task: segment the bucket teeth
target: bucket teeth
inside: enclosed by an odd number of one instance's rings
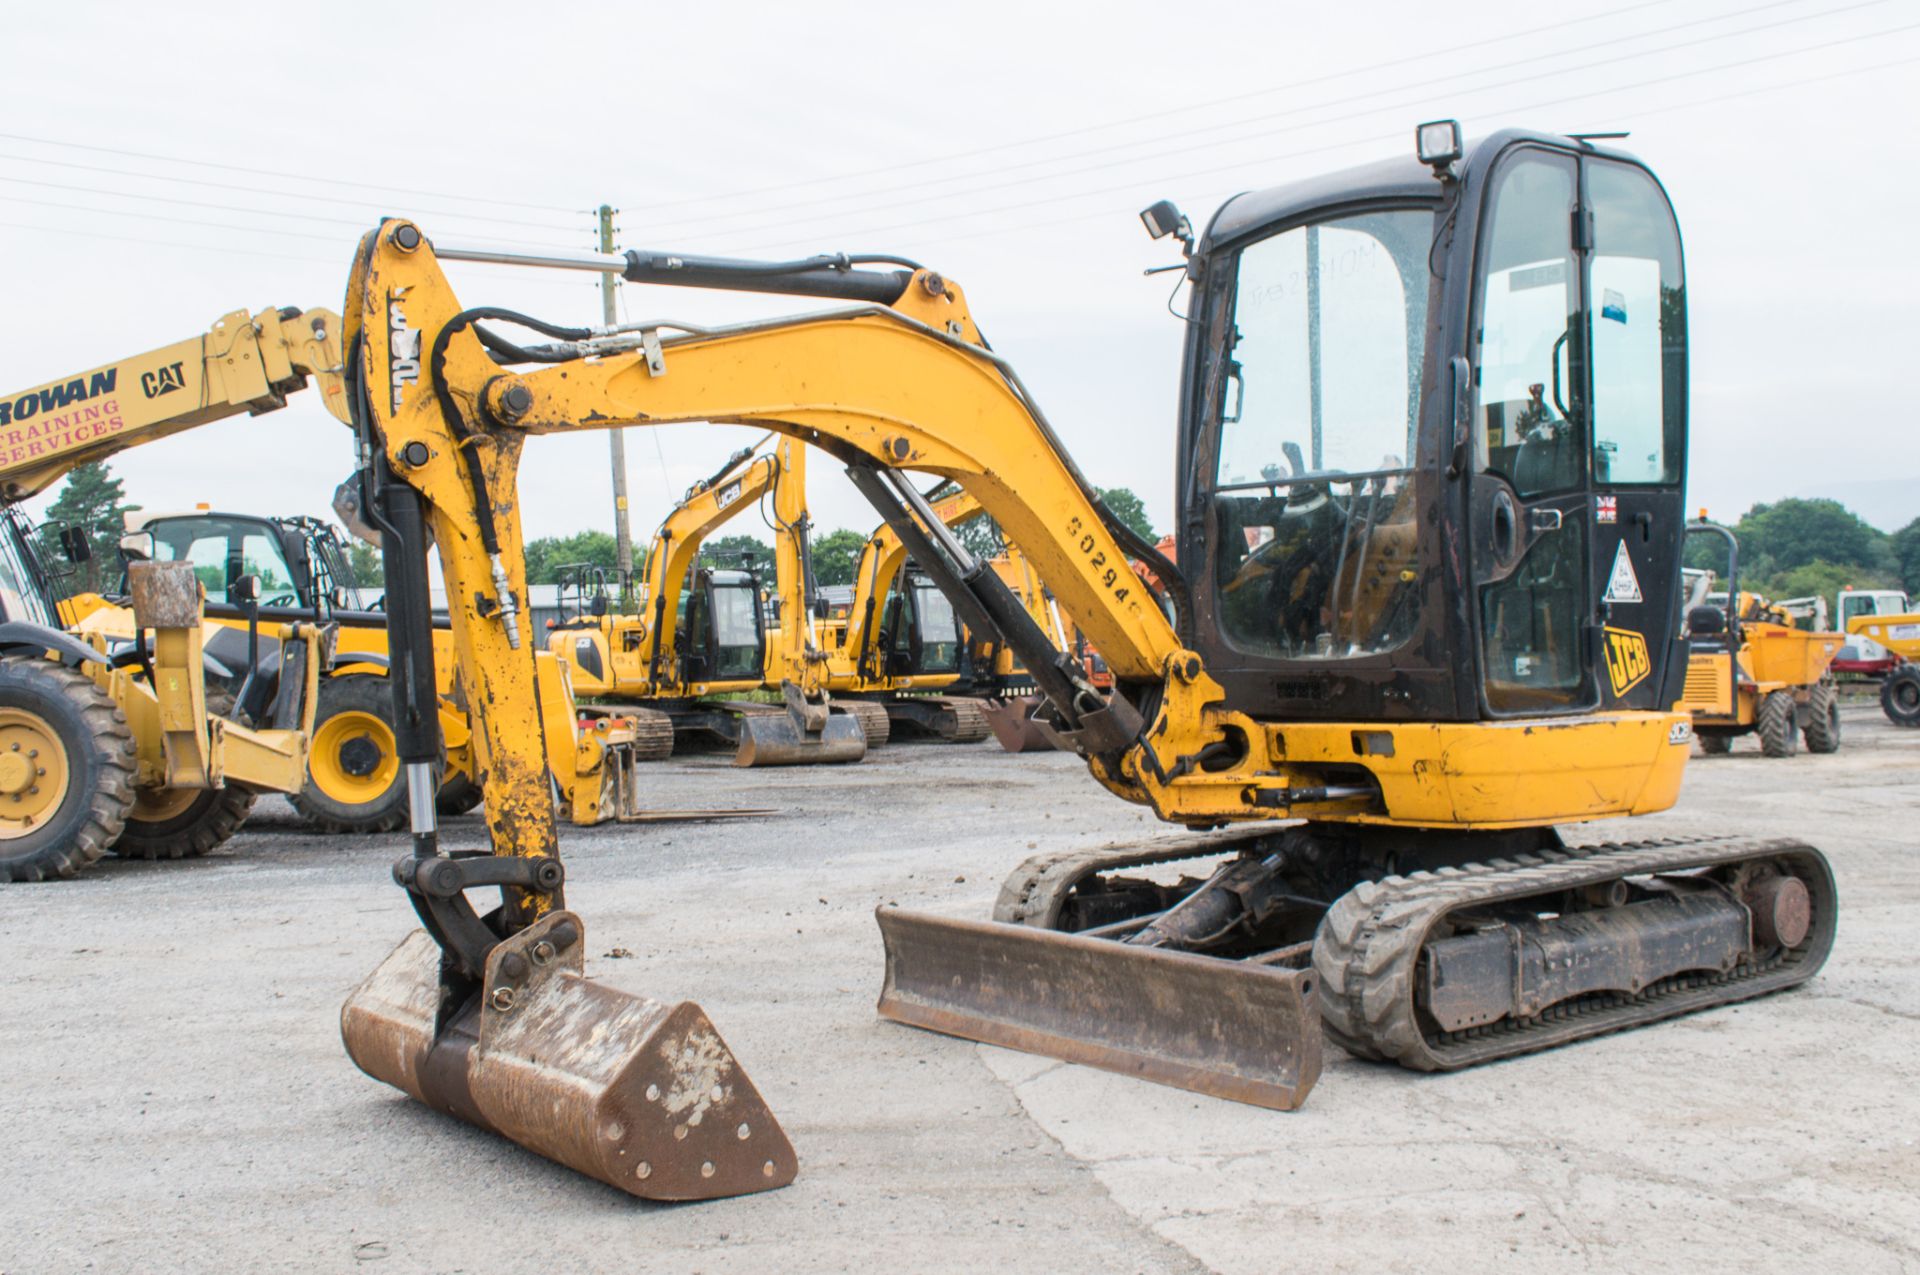
[[[483,987],[434,1032],[434,1010],[441,996],[439,948],[423,930],[410,934],[349,998],[341,1016],[347,1053],[364,1072],[422,1101],[640,1198],[695,1201],[786,1186],[798,1171],[795,1154],[779,1124],[703,1011],[690,1001],[671,1006],[583,978],[584,927],[572,913],[554,912],[498,945],[489,956]]]

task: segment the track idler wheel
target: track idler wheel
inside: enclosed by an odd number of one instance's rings
[[[496,945],[487,958],[483,986],[435,1027],[441,992],[441,950],[423,929],[410,934],[351,996],[342,1010],[342,1034],[349,1055],[363,1071],[429,1105],[640,1198],[698,1201],[786,1186],[798,1173],[795,1153],[779,1124],[703,1011],[690,1001],[671,1006],[583,977],[584,928],[577,915],[558,910]]]

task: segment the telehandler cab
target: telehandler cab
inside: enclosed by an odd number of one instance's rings
[[[693,421],[760,425],[833,454],[971,625],[998,630],[1046,693],[1050,724],[1110,791],[1200,835],[1041,857],[1009,878],[992,922],[881,910],[884,1017],[1273,1107],[1297,1107],[1319,1074],[1322,1032],[1353,1054],[1429,1071],[1466,1067],[1741,1000],[1805,982],[1830,951],[1838,901],[1825,857],[1802,842],[1731,835],[1567,846],[1555,825],[1660,811],[1674,804],[1693,733],[1676,702],[1686,653],[1677,636],[1686,436],[1686,298],[1678,230],[1658,181],[1630,156],[1579,139],[1503,131],[1466,148],[1445,122],[1419,128],[1416,155],[1235,197],[1198,236],[1168,203],[1144,214],[1150,231],[1182,241],[1190,287],[1176,467],[1178,568],[1105,510],[1009,363],[986,347],[962,290],[914,262],[871,256],[763,263],[639,251],[520,259],[651,283],[829,297],[844,308],[715,329],[646,324],[581,330],[459,301],[440,261],[514,257],[435,244],[412,221],[388,220],[362,239],[346,301],[350,388],[368,500],[383,525],[404,758],[417,777],[413,853],[394,872],[427,928],[407,939],[346,1002],[342,1033],[361,1068],[427,1102],[638,1195],[681,1200],[778,1187],[797,1171],[791,1145],[705,1016],[582,978],[583,923],[565,908],[525,613],[516,463],[529,435]],[[448,854],[434,825],[431,648],[423,582],[429,527],[447,580],[461,673],[494,765],[485,796],[492,855]],[[954,481],[978,498],[1107,662],[1115,687],[1105,696],[928,508],[906,470]],[[467,892],[498,888],[500,907],[478,912]],[[1127,563],[1147,562],[1169,611]]]

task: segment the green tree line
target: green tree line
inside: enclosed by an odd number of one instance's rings
[[[1793,499],[1755,505],[1730,526],[1738,541],[1741,588],[1779,599],[1817,595],[1831,599],[1842,588],[1892,588],[1920,594],[1920,517],[1889,535],[1872,526],[1834,499]],[[1724,581],[1727,554],[1716,536],[1690,536],[1686,551],[1687,565],[1714,571]]]

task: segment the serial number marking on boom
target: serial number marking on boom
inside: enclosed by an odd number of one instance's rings
[[[1131,585],[1118,583],[1123,579],[1131,579],[1133,574],[1130,568],[1117,568],[1110,565],[1105,550],[1098,547],[1098,541],[1091,531],[1083,530],[1084,525],[1078,516],[1070,518],[1066,527],[1067,537],[1075,543],[1084,557],[1095,578],[1111,593],[1116,602],[1126,602],[1131,595]]]

